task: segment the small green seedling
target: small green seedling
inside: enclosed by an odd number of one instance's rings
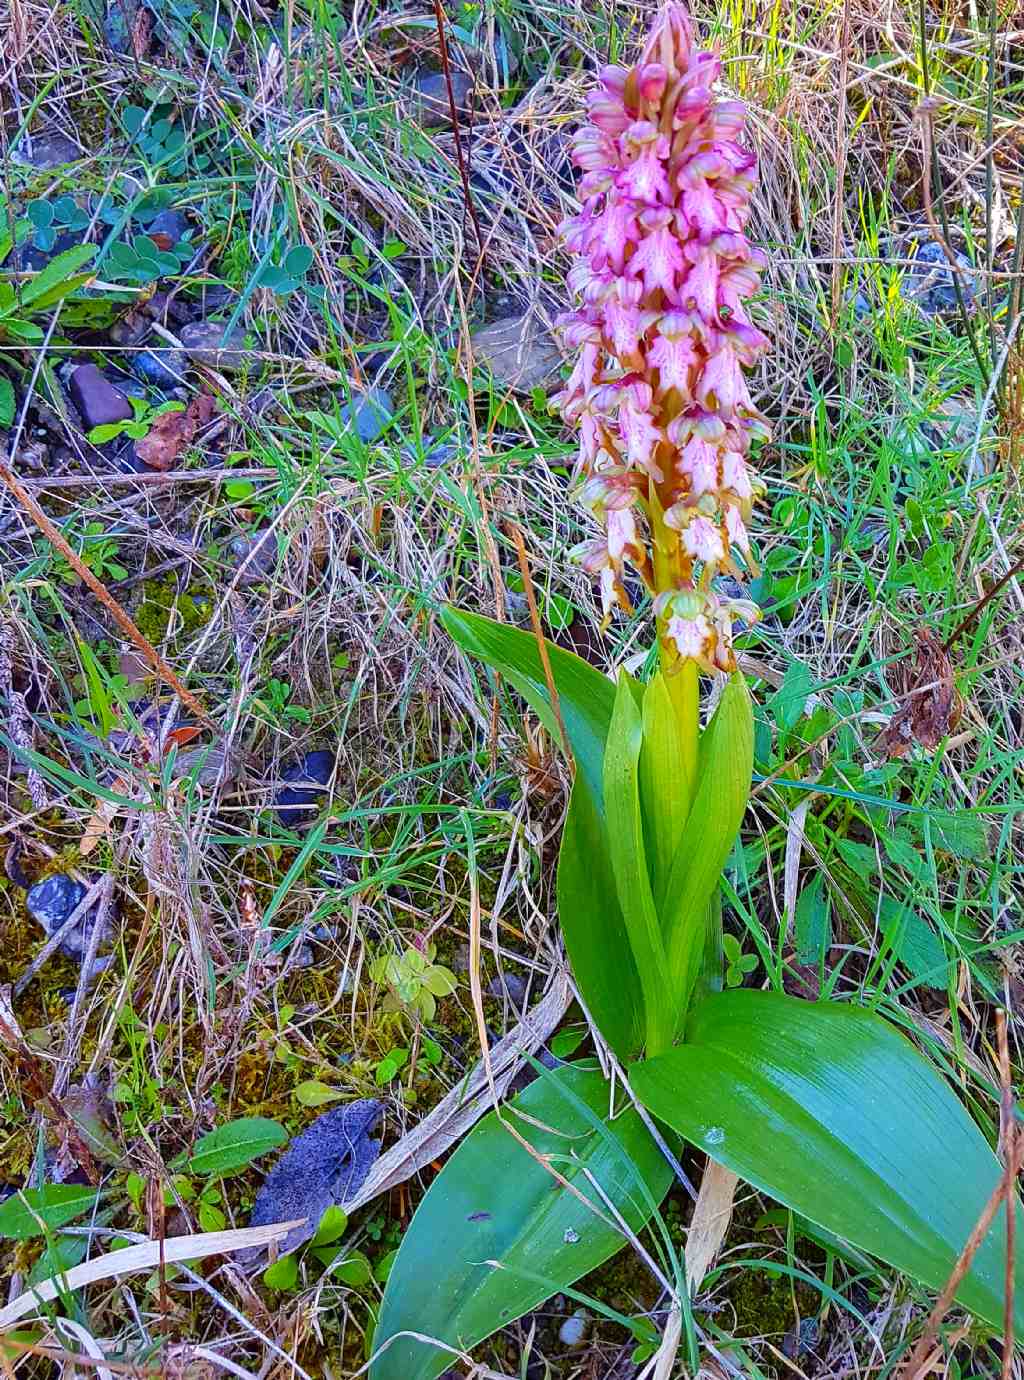
[[[163,414],[185,410],[185,405],[177,401],[170,401],[154,406],[143,399],[128,397],[134,412],[133,418],[95,426],[87,434],[88,440],[94,444],[101,445],[123,435],[135,440],[143,439],[147,435],[156,419]]]
[[[449,995],[456,990],[457,983],[454,974],[447,968],[433,962],[437,947],[431,944],[424,949],[411,946],[402,954],[383,954],[373,961],[370,970],[372,979],[390,989],[384,1001],[384,1010],[402,1011],[430,1023],[436,1014],[436,998]]]

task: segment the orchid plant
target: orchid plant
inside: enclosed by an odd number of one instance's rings
[[[577,553],[599,584],[605,620],[631,608],[630,585],[651,595],[659,666],[645,685],[621,670],[616,684],[579,659],[522,631],[449,608],[443,622],[460,646],[501,673],[570,750],[576,769],[560,850],[557,883],[560,922],[577,989],[599,1037],[627,1071],[629,1096],[605,1080],[604,1065],[586,1059],[550,1070],[476,1126],[434,1180],[405,1236],[389,1277],[376,1334],[371,1380],[432,1380],[461,1353],[595,1267],[650,1222],[679,1168],[674,1151],[685,1141],[837,1238],[873,1254],[930,1289],[943,1286],[1001,1174],[990,1126],[979,1128],[937,1068],[892,1023],[847,1001],[800,1001],[778,990],[724,989],[720,880],[749,799],[753,756],[752,704],[733,649],[737,621],[754,622],[756,607],[721,592],[723,574],[735,581],[756,570],[747,527],[762,486],[751,468],[751,445],[769,435],[744,373],[769,346],[749,313],[765,258],[745,236],[756,173],[740,103],[719,98],[720,58],[698,48],[686,11],[669,2],[633,68],[605,68],[575,143],[581,210],[562,227],[576,304],[560,322],[575,365],[557,402],[579,437],[580,495],[601,531]],[[958,1287],[956,1300],[992,1330],[1004,1322],[1003,1208]],[[653,1237],[661,1273],[688,1309],[687,1284],[664,1230]],[[725,683],[703,731],[700,710],[701,673]]]

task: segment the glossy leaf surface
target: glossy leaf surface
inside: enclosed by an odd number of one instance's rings
[[[425,1342],[395,1334],[410,1331],[468,1349],[588,1272],[625,1244],[621,1233],[559,1184],[491,1113],[474,1128],[430,1187],[404,1237],[388,1279],[374,1340],[375,1357],[369,1380],[432,1380],[453,1363],[453,1355]],[[553,1167],[600,1209],[600,1199],[583,1171],[590,1173],[635,1231],[650,1218],[650,1201],[659,1202],[670,1184],[670,1170],[634,1110],[607,1120],[609,1088],[595,1064],[563,1067],[531,1084],[502,1113],[537,1152],[551,1156]],[[537,1283],[541,1275],[551,1287]]]
[[[606,832],[603,783],[604,753],[616,692],[614,683],[578,657],[546,643],[563,719],[577,767],[558,863],[558,901],[563,934],[582,995],[606,1040],[621,1058],[636,1054],[641,1036],[642,1008],[639,979],[616,893]],[[482,660],[509,680],[538,714],[557,743],[560,738],[537,641],[533,634],[449,607],[441,615],[446,630],[465,652]]]
[[[698,976],[705,951],[709,908],[747,807],[753,762],[753,722],[749,694],[741,673],[733,674],[701,739],[697,781],[693,805],[673,860],[668,880],[658,900],[672,989],[678,994],[679,1010],[684,1013]]]
[[[575,760],[596,800],[599,812],[603,814],[602,777],[603,752],[615,697],[615,687],[609,679],[580,658],[547,642],[546,646],[564,724]],[[534,634],[451,607],[442,610],[441,619],[450,636],[466,653],[479,658],[499,672],[524,696],[558,745],[561,740],[556,719],[552,709],[542,660]]]
[[[809,1003],[773,992],[739,991],[712,995],[693,1010],[687,1029],[687,1043],[630,1070],[631,1088],[657,1117],[749,1182],[819,1225],[936,1290],[945,1283],[1000,1174],[1000,1166],[977,1126],[936,1070],[892,1025],[866,1010],[836,1003]],[[998,1329],[1002,1320],[1005,1222],[1001,1210],[957,1296],[963,1305]],[[1024,1261],[1018,1252],[1017,1279],[1024,1279]]]
[[[580,775],[574,783],[562,835],[557,874],[557,899],[562,932],[574,976],[590,1013],[607,1042],[620,1059],[629,1060],[639,1052],[643,1039],[643,1004],[640,982],[629,942],[625,921],[619,906],[604,825],[597,814],[593,798]]]
[[[625,677],[619,683],[605,751],[604,779],[608,845],[619,903],[644,998],[644,1016],[648,1050],[659,1049],[670,1046],[676,1018],[669,996],[665,950],[648,873],[639,790],[638,771],[643,731],[642,714]],[[618,955],[604,956],[603,962],[617,962]]]

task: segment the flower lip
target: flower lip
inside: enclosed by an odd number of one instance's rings
[[[751,442],[768,434],[766,424],[752,404],[745,374],[769,343],[747,313],[766,259],[746,239],[756,159],[741,138],[747,112],[739,101],[718,101],[711,88],[722,67],[718,53],[696,51],[690,22],[682,6],[671,1],[663,8],[637,65],[606,68],[588,102],[589,124],[574,142],[582,207],[560,230],[574,263],[567,281],[582,306],[558,324],[567,347],[578,352],[574,368],[557,400],[567,421],[579,429],[580,498],[603,529],[602,538],[584,548],[585,564],[599,580],[606,621],[615,605],[627,607],[622,567],[631,562],[657,597],[660,633],[677,656],[692,655],[706,670],[733,666],[731,611],[708,587],[717,569],[739,573],[730,551],[743,552],[747,570],[753,568],[746,525],[762,485],[748,465]],[[668,559],[652,560],[655,541]]]

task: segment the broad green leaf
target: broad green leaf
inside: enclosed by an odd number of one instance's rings
[[[294,1096],[301,1105],[308,1107],[318,1107],[343,1098],[347,1095],[343,1090],[331,1087],[318,1080],[310,1079],[298,1084],[294,1090]]]
[[[308,245],[298,245],[289,250],[284,259],[283,266],[288,274],[299,278],[306,273],[314,261],[314,252]]]
[[[360,1288],[369,1283],[373,1276],[371,1264],[365,1255],[360,1252],[356,1252],[348,1255],[338,1263],[330,1262],[330,1269],[332,1278],[352,1288]]]
[[[749,694],[742,674],[736,671],[727,684],[711,721],[701,737],[697,784],[693,805],[665,887],[657,899],[668,960],[669,980],[678,997],[680,1011],[684,1013],[698,975],[704,953],[710,903],[733,845],[748,802],[753,764],[753,721]]]
[[[622,913],[618,903],[606,830],[585,779],[579,773],[574,781],[560,847],[557,870],[557,900],[562,933],[575,979],[588,1009],[606,1041],[620,1059],[629,1060],[640,1051],[643,1041],[643,1002],[640,982]]]
[[[728,1168],[805,1217],[933,1289],[943,1287],[1000,1175],[1000,1166],[982,1134],[935,1068],[890,1024],[869,1011],[837,1003],[809,1003],[777,993],[744,990],[711,996],[692,1011],[685,1044],[630,1070],[631,1089],[655,1115]],[[960,1303],[998,1329],[1002,1324],[1005,1226],[1001,1209],[957,1295]],[[1018,1253],[1017,1279],[1024,1278],[1024,1252]]]
[[[15,1193],[0,1205],[0,1239],[26,1240],[44,1234],[44,1230],[58,1228],[92,1209],[98,1198],[98,1190],[88,1186],[61,1184],[48,1184],[40,1188],[24,1190]]]
[[[815,876],[802,890],[798,898],[795,909],[796,957],[799,964],[817,964],[822,960],[830,942],[829,938],[831,930],[830,904],[823,877]]]
[[[14,389],[10,379],[5,374],[0,374],[0,428],[6,429],[13,425],[16,409],[16,402]]]
[[[467,1349],[538,1305],[554,1290],[567,1287],[626,1244],[593,1185],[597,1183],[634,1231],[639,1230],[669,1187],[671,1171],[634,1109],[608,1119],[609,1087],[595,1064],[565,1066],[537,1080],[502,1110],[504,1119],[594,1206],[582,1203],[519,1143],[493,1112],[472,1130],[431,1185],[406,1232],[388,1278],[375,1335],[370,1380],[433,1380],[452,1363],[451,1353],[401,1333],[408,1331]]]
[[[884,937],[916,981],[934,988],[944,988],[947,981],[950,963],[941,941],[924,918],[909,905],[899,902],[890,896],[883,895],[879,902],[879,920]]]
[[[188,1172],[199,1174],[225,1174],[242,1168],[258,1157],[283,1144],[287,1139],[287,1133],[278,1122],[262,1117],[239,1118],[216,1128],[199,1139],[187,1164]]]
[[[615,686],[607,677],[573,654],[559,649],[549,642],[546,646],[564,724],[576,764],[594,795],[599,813],[603,815],[602,772],[603,751],[615,697]],[[520,692],[544,723],[556,743],[560,743],[557,721],[553,712],[541,658],[534,635],[477,615],[448,607],[440,615],[447,632],[464,651],[481,659],[501,674]]]
[[[3,336],[28,343],[36,343],[44,338],[45,333],[41,327],[34,323],[9,317],[0,324]]]
[[[54,1241],[53,1245],[46,1248],[33,1265],[28,1277],[28,1284],[35,1285],[67,1272],[84,1259],[89,1246],[89,1235],[61,1235]]]
[[[335,1242],[342,1236],[347,1227],[348,1218],[342,1207],[335,1205],[331,1205],[324,1211],[316,1231],[310,1242],[311,1247],[325,1246]]]
[[[52,294],[59,290],[61,296],[86,281],[87,276],[75,279],[76,272],[96,254],[96,246],[83,244],[71,247],[54,257],[46,266],[23,285],[20,299],[24,305],[34,304],[35,310],[47,305],[60,298],[53,298]]]
[[[618,899],[644,997],[644,1022],[648,1049],[661,1049],[670,1045],[678,1016],[669,995],[665,949],[648,873],[639,793],[638,768],[643,732],[641,713],[625,676],[619,682],[605,749],[604,788],[608,843]],[[601,955],[602,962],[609,963],[609,955]]]
[[[296,1287],[298,1276],[298,1261],[296,1253],[291,1253],[280,1258],[267,1267],[262,1276],[263,1283],[270,1289],[280,1292],[289,1292]]]
[[[643,738],[639,762],[639,779],[647,857],[653,886],[656,892],[664,887],[692,805],[694,785],[693,774],[687,770],[687,764],[697,758],[696,743],[689,744],[684,740],[685,726],[663,675],[660,671],[646,687],[643,702]]]

